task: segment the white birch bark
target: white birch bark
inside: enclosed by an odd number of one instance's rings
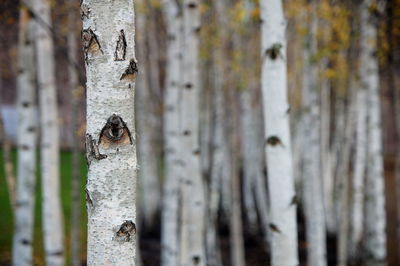
[[[205,252],[205,230],[204,224],[205,220],[205,201],[204,186],[201,171],[200,154],[199,131],[199,99],[201,86],[200,82],[199,59],[199,41],[200,19],[200,0],[184,0],[182,4],[184,30],[183,35],[184,40],[182,53],[183,57],[182,80],[183,82],[181,104],[181,131],[182,153],[181,208],[180,263],[182,266],[191,265],[206,265]]]
[[[77,58],[77,42],[76,38],[77,34],[77,22],[79,9],[76,1],[69,1],[68,20],[68,56],[69,64],[68,68],[70,96],[71,116],[71,140],[72,156],[71,165],[72,169],[71,180],[71,196],[72,200],[71,211],[71,260],[73,266],[78,266],[81,264],[80,259],[80,241],[81,195],[80,157],[78,134],[78,116],[79,100],[83,94],[83,88],[79,85],[77,64],[76,66]]]
[[[272,265],[298,265],[297,239],[296,206],[293,201],[295,196],[291,148],[287,94],[286,51],[286,40],[285,36],[286,24],[283,12],[282,2],[279,0],[261,0],[261,6],[262,32],[262,87],[264,110],[266,151],[268,174],[270,202],[270,218]]]
[[[18,172],[16,194],[15,217],[15,222],[13,242],[13,257],[12,261],[14,266],[27,265],[33,265],[33,237],[35,192],[36,170],[36,150],[38,125],[36,109],[35,70],[34,59],[33,24],[26,7],[21,7],[20,14],[18,60],[17,94],[18,130],[17,142],[18,146]]]
[[[88,215],[88,248],[87,261],[88,265],[135,265],[136,253],[136,175],[137,167],[134,110],[134,94],[137,72],[137,61],[135,57],[135,43],[134,2],[129,0],[115,0],[111,1],[97,0],[84,0],[81,4],[83,23],[82,35],[85,55],[87,79],[87,121],[86,150],[89,167],[88,180],[86,188]]]
[[[355,152],[353,166],[352,193],[351,221],[350,252],[353,257],[357,256],[357,252],[361,243],[363,231],[364,211],[364,184],[366,165],[367,137],[367,113],[366,90],[360,87],[357,91],[357,116],[356,133]]]
[[[303,194],[306,224],[306,237],[308,244],[307,252],[308,256],[308,264],[311,266],[322,266],[326,265],[326,239],[325,218],[322,189],[320,151],[320,112],[319,93],[317,85],[318,77],[317,65],[312,62],[311,58],[316,52],[316,41],[317,21],[316,16],[315,3],[311,3],[312,7],[312,12],[310,26],[310,32],[306,39],[306,46],[304,52],[304,62],[303,93],[304,117],[304,147],[303,170]]]
[[[165,160],[165,175],[163,193],[161,236],[162,247],[161,252],[161,265],[166,266],[174,266],[179,265],[180,250],[179,246],[180,236],[178,220],[179,214],[179,201],[180,197],[179,186],[179,174],[181,170],[180,137],[179,133],[180,121],[180,104],[181,93],[180,89],[182,84],[181,74],[182,66],[182,53],[181,49],[182,45],[182,14],[176,1],[172,0],[163,0],[163,10],[166,20],[167,36],[168,40],[167,49],[167,60],[164,103],[165,107],[164,118]]]
[[[41,172],[43,232],[45,247],[45,259],[47,265],[64,265],[64,236],[63,215],[61,207],[60,195],[59,150],[59,136],[58,119],[57,100],[55,76],[55,66],[53,42],[51,34],[42,24],[36,21],[35,33],[36,35],[35,39],[37,60],[37,67],[39,91],[40,120],[41,136]],[[33,0],[33,7],[34,13],[41,18],[44,23],[51,26],[50,2],[46,0]]]
[[[381,117],[379,93],[379,77],[378,60],[376,56],[377,46],[377,30],[373,16],[370,12],[370,7],[374,2],[371,0],[364,0],[361,5],[361,9],[360,60],[360,73],[361,87],[367,91],[367,109],[368,123],[367,127],[368,135],[367,162],[367,171],[365,187],[365,211],[365,237],[366,265],[386,265],[386,236],[385,234],[386,220],[384,188],[384,181],[383,158]]]

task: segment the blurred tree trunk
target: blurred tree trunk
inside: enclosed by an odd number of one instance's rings
[[[286,51],[287,47],[285,34],[286,24],[283,11],[282,2],[279,0],[262,0],[261,4],[262,34],[262,87],[264,108],[266,157],[267,161],[269,191],[270,199],[270,218],[272,265],[280,266],[287,265],[298,265],[296,211],[297,206],[294,201],[295,195],[291,148],[287,94]]]
[[[367,98],[367,104],[368,108],[367,112],[368,120],[367,130],[368,134],[367,161],[367,168],[365,196],[366,201],[365,224],[365,237],[366,265],[386,265],[386,238],[385,231],[386,225],[384,180],[383,159],[381,116],[379,90],[379,70],[377,54],[377,22],[374,12],[378,12],[375,2],[371,0],[364,0],[361,5],[360,10],[361,14],[360,55],[360,72],[361,86],[368,93]]]
[[[138,47],[141,51],[138,58],[141,63],[141,72],[138,81],[137,97],[136,101],[138,134],[139,163],[140,167],[139,171],[140,185],[142,189],[141,212],[143,216],[143,223],[148,230],[152,229],[155,224],[161,198],[160,180],[158,168],[158,155],[156,151],[156,139],[160,129],[157,127],[158,119],[155,113],[155,109],[156,101],[152,94],[153,91],[160,91],[159,79],[157,59],[152,54],[156,53],[157,48],[150,49],[152,45],[149,44],[157,41],[150,38],[155,30],[151,25],[151,20],[146,20],[146,16],[151,16],[151,6],[142,2],[140,2],[143,10],[137,18],[138,24],[137,31]]]
[[[214,51],[213,78],[214,83],[212,87],[214,88],[213,97],[213,104],[214,110],[213,114],[214,120],[214,124],[212,138],[212,155],[210,179],[208,189],[208,224],[206,233],[207,235],[207,264],[217,266],[222,264],[222,262],[219,245],[218,224],[218,211],[221,198],[221,183],[223,178],[227,179],[226,175],[229,173],[226,167],[228,162],[224,160],[224,153],[223,148],[226,143],[224,143],[226,134],[226,131],[224,127],[224,107],[225,105],[223,81],[224,73],[217,56],[217,51]]]
[[[321,170],[323,185],[323,192],[325,215],[327,231],[331,233],[335,232],[336,223],[334,193],[334,174],[332,160],[332,153],[330,148],[331,128],[331,88],[328,79],[323,76],[323,72],[328,68],[328,59],[324,58],[321,63],[320,76],[321,92],[320,90],[321,100],[321,137]]]
[[[14,266],[25,265],[33,265],[33,235],[36,173],[36,152],[38,125],[37,116],[36,94],[35,81],[35,62],[34,58],[35,52],[33,38],[33,21],[26,7],[22,6],[20,10],[18,60],[17,95],[18,127],[17,146],[18,144],[18,174],[16,195],[14,235],[13,240],[13,257],[12,261]]]
[[[167,47],[167,59],[165,89],[164,108],[165,172],[163,191],[161,238],[162,245],[161,256],[161,265],[166,266],[174,266],[179,265],[180,250],[179,239],[179,225],[180,187],[179,179],[181,171],[182,163],[180,127],[180,106],[182,82],[182,78],[181,74],[182,68],[182,45],[183,41],[182,33],[183,21],[181,8],[175,0],[163,0],[163,11],[166,19],[167,37],[168,42]]]
[[[71,257],[72,265],[75,266],[81,265],[80,258],[80,241],[81,197],[81,187],[80,164],[79,144],[78,135],[79,124],[78,123],[78,115],[79,101],[83,94],[83,88],[80,86],[78,78],[77,59],[77,39],[76,41],[77,32],[78,6],[76,1],[69,1],[68,20],[68,56],[69,64],[68,68],[69,78],[71,115],[71,137],[72,161],[71,165],[72,169],[71,180],[72,183],[71,188],[72,191],[71,196],[72,200],[71,209]]]
[[[264,148],[258,144],[263,140],[264,130],[261,101],[259,98],[260,92],[260,82],[254,72],[248,72],[244,70],[256,67],[258,70],[259,65],[254,66],[255,59],[253,55],[241,57],[240,64],[242,68],[241,74],[239,79],[240,89],[241,131],[242,139],[241,143],[242,147],[243,167],[243,201],[245,206],[247,219],[249,223],[249,231],[253,233],[257,232],[257,225],[258,221],[257,212],[258,209],[261,223],[261,227],[265,236],[266,243],[268,242],[266,237],[268,231],[267,220],[268,215],[267,198],[264,171],[265,163]],[[243,2],[244,7],[244,17],[242,27],[252,30],[242,32],[238,41],[239,48],[242,54],[245,54],[248,47],[258,47],[255,43],[259,41],[257,31],[259,26],[254,23],[255,19],[253,13],[255,9],[255,5],[253,1],[247,0]]]
[[[180,265],[206,265],[204,232],[205,228],[205,194],[203,180],[201,172],[199,132],[199,99],[201,87],[200,80],[199,57],[199,33],[201,28],[200,21],[200,0],[184,0],[182,5],[183,19],[183,48],[182,52],[183,58],[182,78],[183,84],[181,99],[181,128],[182,155],[181,206]]]
[[[2,99],[1,95],[0,96],[0,141],[1,143],[5,176],[6,181],[10,204],[13,211],[15,211],[16,205],[16,180],[14,167],[11,155],[12,146],[11,148],[11,142],[8,138],[6,131],[5,125],[2,112]],[[2,83],[2,79],[0,78],[0,94],[2,95],[4,88]],[[0,70],[0,76],[1,78],[1,68]],[[24,30],[28,33],[27,29]]]
[[[61,206],[60,191],[59,152],[59,136],[58,117],[57,98],[55,74],[55,63],[53,43],[51,34],[44,24],[51,26],[50,1],[46,0],[33,0],[34,14],[40,17],[41,23],[37,19],[35,24],[37,64],[39,93],[41,140],[41,157],[42,209],[43,233],[44,237],[46,265],[64,265],[64,236],[63,215]]]
[[[346,118],[340,157],[340,161],[338,165],[337,176],[339,189],[337,195],[338,195],[337,199],[339,207],[337,218],[338,223],[337,227],[338,233],[338,265],[344,266],[347,265],[350,245],[349,244],[350,236],[349,238],[350,216],[350,176],[349,171],[351,151],[353,138],[356,115],[356,94],[354,78],[350,72],[349,77],[348,97],[349,99],[346,112]]]
[[[357,88],[357,115],[355,151],[353,165],[352,190],[351,224],[350,251],[353,258],[357,257],[357,252],[362,239],[364,219],[364,182],[366,166],[367,138],[367,113],[366,90],[363,88]]]
[[[86,152],[89,167],[88,180],[86,189],[88,216],[88,265],[135,265],[136,257],[136,189],[137,175],[136,144],[134,110],[134,93],[138,67],[135,55],[135,45],[134,34],[135,30],[134,5],[132,1],[126,0],[115,0],[111,3],[100,0],[84,0],[81,4],[83,23],[82,36],[85,56],[87,79],[87,119]]]
[[[316,64],[313,59],[317,51],[317,24],[316,3],[311,1],[310,28],[310,32],[306,37],[306,46],[304,50],[304,69],[303,90],[304,120],[303,131],[305,144],[304,145],[303,186],[303,194],[306,224],[306,237],[308,244],[308,262],[310,266],[322,266],[326,265],[326,240],[325,215],[324,211],[321,173],[320,146],[320,114],[318,80],[318,73]]]

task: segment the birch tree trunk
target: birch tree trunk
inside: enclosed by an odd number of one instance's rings
[[[89,169],[86,191],[88,215],[88,265],[135,265],[136,253],[136,175],[137,167],[134,110],[134,92],[138,67],[135,55],[135,47],[134,36],[135,30],[133,1],[127,0],[106,1],[102,0],[84,0],[81,4],[83,23],[82,37],[85,55],[87,79],[87,121],[86,150]]]
[[[386,221],[385,207],[384,184],[384,180],[381,118],[379,91],[379,77],[378,60],[376,56],[377,46],[377,30],[373,14],[370,13],[371,6],[374,2],[371,0],[364,0],[361,5],[361,28],[360,41],[361,45],[360,50],[360,72],[361,86],[367,91],[368,121],[367,129],[368,133],[367,164],[367,171],[365,189],[366,194],[365,219],[365,233],[366,237],[365,241],[366,261],[366,265],[386,265],[386,237],[385,233]]]
[[[182,18],[182,13],[176,1],[172,0],[163,0],[163,10],[166,20],[167,36],[168,40],[167,49],[167,60],[165,90],[164,134],[165,144],[165,174],[163,192],[161,242],[162,242],[161,259],[161,265],[166,266],[174,266],[179,265],[180,249],[180,234],[178,221],[180,193],[179,186],[179,175],[182,165],[180,150],[181,141],[179,132],[180,130],[180,105],[182,82],[181,74],[182,66]]]
[[[266,151],[270,199],[270,208],[271,220],[270,224],[272,244],[271,243],[272,261],[272,265],[298,265],[297,241],[296,204],[293,203],[295,196],[291,149],[287,95],[286,50],[286,40],[285,35],[286,23],[283,12],[282,2],[279,0],[261,0],[261,6],[262,32],[262,86],[264,109]]]
[[[338,196],[337,201],[339,202],[338,223],[338,265],[343,266],[347,265],[349,252],[349,247],[350,208],[350,200],[349,195],[350,188],[349,167],[352,143],[353,138],[356,113],[356,94],[354,81],[349,81],[349,101],[346,112],[346,119],[344,132],[344,136],[340,158],[341,162],[339,163],[337,176],[339,184],[338,187],[339,189],[337,194]]]
[[[361,243],[363,231],[364,211],[364,182],[366,166],[367,138],[367,105],[366,98],[367,96],[365,88],[359,88],[357,91],[357,112],[356,137],[354,161],[353,166],[352,193],[351,232],[350,247],[351,257],[357,257],[357,251]]]
[[[223,122],[224,122],[224,109],[225,99],[224,101],[223,73],[220,63],[217,58],[217,54],[215,53],[213,69],[214,75],[213,79],[214,83],[212,87],[214,88],[213,96],[213,100],[212,104],[214,108],[213,112],[214,120],[212,143],[212,155],[210,179],[208,189],[208,212],[206,237],[207,245],[207,261],[208,265],[217,266],[222,265],[222,261],[219,247],[218,234],[218,210],[221,198],[221,185],[223,176],[227,173],[226,169],[223,167],[227,164],[224,160],[223,144],[225,133]]]
[[[38,128],[36,99],[35,82],[35,76],[33,30],[33,23],[28,11],[25,7],[21,7],[20,14],[18,58],[17,97],[18,125],[18,173],[16,195],[15,216],[15,222],[13,242],[13,265],[17,266],[22,265],[33,265],[33,237],[35,192],[36,170],[36,156],[37,134]]]
[[[310,266],[322,266],[326,265],[326,240],[325,217],[323,202],[320,153],[320,120],[319,93],[317,85],[318,73],[316,64],[312,62],[311,58],[315,55],[317,47],[316,38],[317,27],[316,10],[315,3],[312,1],[312,11],[310,27],[310,32],[306,39],[306,46],[304,52],[304,70],[303,89],[304,121],[304,137],[305,145],[304,149],[307,150],[304,154],[303,177],[303,193],[306,223],[306,237],[308,244],[308,262]]]
[[[71,132],[72,158],[71,165],[72,169],[71,182],[72,182],[71,189],[72,191],[71,196],[72,200],[71,213],[71,260],[73,266],[80,266],[80,234],[81,202],[81,187],[80,162],[78,132],[78,116],[79,100],[83,93],[83,88],[79,85],[77,64],[76,66],[77,58],[77,42],[76,37],[77,35],[76,28],[77,30],[78,6],[76,1],[69,1],[68,20],[68,54],[69,66],[68,66],[70,94],[71,110]]]
[[[59,150],[59,139],[58,116],[56,87],[55,76],[55,66],[53,46],[53,42],[51,34],[41,23],[35,22],[37,64],[39,93],[41,140],[41,158],[42,208],[43,233],[44,237],[46,265],[64,265],[64,236],[63,215],[61,207],[60,195]],[[50,2],[47,0],[33,0],[33,7],[34,13],[39,16],[44,23],[51,26]]]
[[[182,8],[183,10],[183,23],[184,27],[183,34],[183,60],[182,79],[183,83],[181,103],[181,122],[182,162],[182,172],[181,189],[182,197],[181,208],[180,263],[182,266],[191,265],[206,265],[204,240],[205,228],[205,197],[204,186],[201,171],[200,154],[199,131],[199,99],[201,86],[200,82],[199,59],[199,41],[200,19],[200,0],[184,0]]]

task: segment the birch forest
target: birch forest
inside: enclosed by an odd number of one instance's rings
[[[400,266],[400,0],[0,0],[0,265],[27,266],[39,265],[54,266],[329,266]]]

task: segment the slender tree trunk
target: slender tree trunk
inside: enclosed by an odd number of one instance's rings
[[[200,19],[200,0],[184,0],[182,8],[183,10],[183,26],[184,24],[183,36],[184,40],[182,53],[183,57],[182,79],[183,83],[181,103],[181,132],[182,151],[181,210],[180,263],[182,266],[191,265],[206,265],[204,240],[205,228],[205,197],[204,186],[201,171],[200,154],[199,131],[199,99],[201,86],[200,82],[199,59],[199,41]]]
[[[222,261],[219,247],[218,234],[218,211],[221,198],[221,184],[223,176],[227,173],[226,169],[224,167],[226,164],[223,151],[225,131],[224,124],[224,105],[225,103],[222,79],[223,73],[220,65],[218,65],[217,54],[214,57],[214,64],[213,69],[215,70],[213,79],[214,83],[212,87],[214,89],[212,106],[214,106],[214,110],[213,114],[214,118],[214,123],[212,143],[212,155],[210,179],[208,189],[208,224],[206,234],[207,232],[207,261],[208,265],[216,265],[214,266],[222,265]]]
[[[15,222],[13,242],[13,265],[17,266],[22,265],[33,265],[33,236],[35,192],[36,170],[36,156],[37,134],[38,128],[36,99],[35,82],[35,76],[33,31],[33,26],[32,19],[25,7],[21,7],[20,16],[18,67],[17,88],[18,134],[18,174],[16,195],[15,216]]]
[[[378,60],[376,56],[377,46],[377,30],[373,16],[370,12],[370,8],[373,3],[373,0],[364,0],[361,5],[361,32],[360,41],[361,45],[360,50],[360,76],[362,88],[367,91],[368,121],[367,129],[368,133],[367,164],[366,186],[365,190],[366,194],[365,233],[366,237],[365,241],[366,261],[366,265],[386,265],[386,237],[385,233],[386,221],[385,207],[384,180],[382,138],[381,115],[379,93],[379,77]]]
[[[8,190],[10,204],[13,211],[15,211],[16,205],[15,207],[16,201],[16,179],[15,174],[14,167],[11,156],[11,143],[7,136],[5,126],[4,120],[2,114],[2,98],[0,94],[0,140],[2,149],[3,160],[5,172],[5,177]],[[0,92],[1,94],[3,88],[2,85],[2,80],[0,80]],[[28,30],[24,29],[26,32]],[[1,75],[1,70],[0,73]]]
[[[138,48],[140,52],[139,61],[141,64],[141,72],[138,80],[136,105],[138,122],[138,142],[140,171],[139,169],[140,186],[142,191],[142,200],[141,202],[143,218],[143,223],[146,229],[152,229],[156,221],[156,216],[159,209],[161,191],[160,186],[160,181],[158,169],[158,155],[156,151],[155,144],[156,136],[159,130],[156,125],[158,119],[155,114],[155,102],[152,93],[153,90],[159,90],[158,66],[155,61],[152,55],[155,51],[149,49],[148,44],[156,41],[148,38],[154,33],[147,31],[154,31],[150,21],[146,21],[145,16],[149,16],[149,12],[141,12],[137,19],[138,27]],[[141,1],[142,6],[146,5]],[[157,67],[157,70],[152,69]]]
[[[339,183],[338,199],[340,208],[338,214],[338,265],[344,266],[347,265],[350,244],[349,244],[350,236],[349,238],[350,216],[350,178],[349,171],[350,159],[354,130],[356,114],[356,94],[354,81],[350,81],[348,96],[349,94],[349,101],[346,113],[346,120],[344,136],[340,158],[341,162],[339,164],[337,177]]]
[[[231,134],[232,141],[231,142],[231,150],[230,154],[232,165],[231,178],[231,197],[232,195],[231,204],[230,231],[231,259],[231,264],[234,266],[244,266],[245,264],[244,244],[243,235],[242,215],[241,194],[241,190],[238,161],[238,134],[234,130]],[[236,109],[236,115],[234,110],[232,113],[234,118],[239,118],[238,108],[234,108]],[[236,119],[232,123],[234,128],[238,128],[238,123]],[[235,106],[238,106],[237,102]]]
[[[89,167],[88,178],[86,189],[88,216],[88,265],[135,265],[136,253],[136,193],[137,169],[134,106],[134,92],[138,67],[135,55],[135,47],[134,34],[135,30],[133,1],[127,0],[115,0],[111,2],[105,2],[101,0],[84,0],[81,4],[83,23],[82,35],[85,55],[87,79],[87,121],[86,150]]]
[[[303,90],[303,102],[305,111],[304,116],[304,125],[305,149],[308,149],[304,154],[303,195],[306,220],[306,236],[308,244],[308,262],[310,266],[322,266],[326,265],[326,240],[325,217],[323,202],[320,153],[320,114],[319,93],[317,85],[318,75],[316,64],[312,62],[311,58],[315,55],[317,47],[316,38],[317,24],[315,3],[313,1],[310,28],[311,33],[307,36],[306,45],[304,52],[305,67],[304,71]]]
[[[165,142],[165,174],[163,192],[162,219],[162,233],[161,240],[162,244],[161,257],[161,264],[164,266],[174,266],[179,265],[180,249],[180,235],[178,219],[179,215],[179,203],[180,199],[179,182],[179,174],[181,171],[182,163],[180,151],[180,145],[182,145],[179,132],[180,124],[180,105],[182,82],[181,74],[182,66],[182,53],[181,49],[182,45],[182,14],[180,8],[174,0],[164,0],[163,5],[163,11],[165,15],[166,21],[168,43],[167,48],[167,60],[165,90],[164,136]]]
[[[331,233],[335,232],[336,223],[335,216],[334,191],[334,177],[331,154],[330,145],[330,140],[331,108],[331,88],[329,87],[329,83],[326,78],[322,78],[321,82],[321,171],[323,182],[323,189],[324,203],[325,215],[327,231]],[[327,67],[327,59],[324,59],[322,63],[321,62],[322,68],[320,73],[324,71]]]
[[[263,0],[261,3],[261,17],[263,21],[262,28],[262,87],[264,108],[265,130],[265,139],[270,199],[270,226],[272,238],[271,253],[272,251],[272,265],[298,265],[297,239],[296,206],[293,201],[295,196],[291,149],[287,95],[286,50],[286,40],[285,35],[286,23],[283,12],[282,2],[279,0]]]
[[[61,206],[60,195],[59,150],[59,138],[58,117],[57,98],[55,76],[55,66],[53,46],[53,42],[51,34],[42,24],[36,21],[35,33],[38,78],[39,93],[41,140],[41,158],[42,208],[43,233],[44,237],[46,265],[64,265],[64,236],[63,215]],[[41,18],[44,23],[51,26],[50,2],[46,0],[33,0],[34,13]]]
[[[78,14],[78,6],[76,1],[70,1],[68,15],[69,30],[68,35],[68,58],[70,63],[68,68],[69,78],[69,85],[71,93],[70,97],[71,105],[71,129],[72,161],[71,165],[72,169],[71,181],[72,183],[71,187],[72,191],[71,196],[72,200],[71,215],[71,257],[72,265],[76,266],[80,265],[80,229],[81,207],[81,185],[79,149],[78,132],[78,116],[79,100],[83,95],[83,88],[79,85],[78,74],[78,70],[75,64],[77,61],[77,42],[76,38],[77,34],[76,30]]]
[[[353,166],[352,193],[351,229],[350,251],[352,257],[357,257],[360,243],[362,239],[364,215],[364,182],[366,166],[367,136],[367,113],[366,90],[360,87],[357,91],[357,116],[356,135],[355,152]]]

